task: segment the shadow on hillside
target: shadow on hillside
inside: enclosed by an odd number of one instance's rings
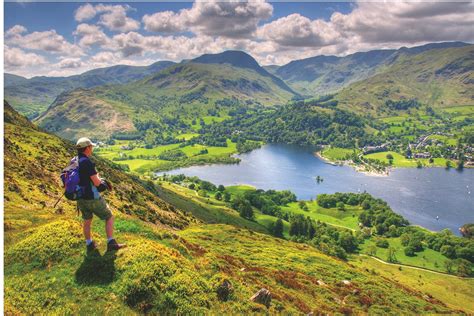
[[[97,249],[87,253],[84,257],[84,260],[81,265],[78,269],[75,274],[75,279],[78,284],[87,285],[101,285],[110,283],[113,281],[115,274],[115,267],[116,251],[108,251],[102,256]]]

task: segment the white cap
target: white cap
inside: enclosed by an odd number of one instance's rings
[[[91,146],[96,146],[96,144],[92,142],[89,138],[84,137],[79,139],[78,140],[76,144],[76,148],[83,148],[93,145]]]

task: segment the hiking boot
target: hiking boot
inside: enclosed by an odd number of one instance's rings
[[[107,245],[107,251],[114,251],[118,250],[122,248],[125,248],[126,246],[125,244],[121,244],[117,243],[115,239],[113,239],[109,241]]]
[[[97,249],[97,244],[93,241],[88,245],[86,246],[87,250],[88,253],[93,251]]]

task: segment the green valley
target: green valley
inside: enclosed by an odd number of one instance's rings
[[[236,211],[216,203],[217,209],[208,209],[206,203],[181,198],[173,191],[163,195],[172,185],[155,184],[124,173],[114,164],[100,158],[95,159],[100,172],[114,184],[115,190],[105,196],[117,217],[117,236],[129,246],[117,253],[103,252],[104,244],[99,244],[100,254],[86,255],[79,221],[72,203],[64,201],[54,210],[53,203],[62,192],[55,175],[74,153],[71,143],[38,129],[5,104],[5,174],[7,184],[5,195],[5,312],[13,314],[51,313],[95,313],[98,309],[117,314],[162,313],[224,313],[230,309],[244,313],[306,313],[313,312],[336,313],[380,313],[384,312],[415,313],[455,312],[465,308],[444,302],[440,299],[426,296],[421,292],[320,252],[312,246],[269,236],[256,224],[236,215]],[[271,292],[271,302],[263,304],[250,300],[251,296],[263,288]],[[294,199],[290,193],[269,192],[267,197],[283,203]],[[250,191],[244,188],[233,188],[233,192]],[[212,185],[200,182],[201,189]],[[97,221],[94,227],[97,232],[101,223]],[[227,219],[231,225],[217,223]],[[100,240],[103,234],[96,233],[95,239]],[[212,211],[222,214],[214,217]]]

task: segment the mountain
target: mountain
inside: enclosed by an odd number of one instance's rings
[[[75,152],[71,143],[41,130],[30,123],[5,103],[5,130],[4,285],[5,314],[93,314],[105,312],[120,315],[139,314],[221,314],[233,311],[245,314],[253,313],[288,314],[316,313],[333,314],[339,313],[376,314],[389,311],[395,314],[448,313],[456,312],[435,299],[394,282],[377,274],[323,254],[310,246],[272,237],[246,229],[220,224],[202,224],[183,211],[163,201],[156,194],[156,185],[123,173],[114,165],[102,159],[96,159],[99,172],[114,184],[114,191],[105,195],[115,214],[116,237],[129,247],[118,252],[105,252],[105,239],[102,221],[94,220],[94,238],[99,244],[98,251],[86,255],[80,220],[76,214],[74,203],[63,201],[54,209],[53,204],[62,192],[57,175]],[[271,292],[271,301],[267,306],[249,299],[263,287]]]
[[[5,74],[5,98],[15,109],[31,118],[37,117],[40,114],[52,103],[57,96],[64,92],[79,88],[88,88],[110,84],[121,84],[133,81],[139,80],[174,64],[173,62],[167,61],[160,61],[148,66],[134,66],[120,65],[104,68],[94,69],[81,74],[67,77],[48,77],[42,76],[29,79],[10,74]]]
[[[241,51],[233,51],[229,50],[218,54],[205,54],[199,57],[194,59],[193,62],[197,63],[212,64],[228,64],[235,67],[240,68],[244,68],[252,70],[265,77],[269,77],[276,84],[281,88],[291,93],[296,94],[293,90],[286,85],[281,79],[276,77],[260,66],[254,58],[246,53]]]
[[[408,106],[410,102],[430,106],[436,108],[452,106],[472,105],[474,101],[474,45],[467,46],[427,50],[421,53],[408,54],[402,53],[396,55],[391,63],[379,69],[378,73],[368,78],[351,84],[340,91],[335,97],[339,102],[339,107],[361,112],[385,116],[405,112],[409,108],[394,109],[391,105],[404,103]]]
[[[376,74],[394,62],[401,56],[412,56],[434,50],[464,47],[470,45],[462,42],[448,42],[444,43],[432,43],[421,46],[409,48],[403,47],[397,50],[393,49],[389,50],[376,50],[365,52],[360,52],[342,57],[332,56],[317,56],[305,59],[293,61],[283,66],[277,68],[273,67],[271,68],[274,74],[282,79],[294,89],[302,94],[313,96],[334,93],[354,82],[366,79]]]
[[[28,79],[21,76],[16,75],[7,73],[4,73],[4,87],[15,85],[19,85],[28,82]]]
[[[232,110],[248,106],[282,105],[295,96],[291,89],[280,80],[260,67],[253,58],[243,52],[230,52],[229,54],[205,55],[197,59],[174,65],[141,80],[122,85],[103,86],[90,89],[79,89],[60,95],[52,104],[36,121],[41,126],[66,138],[74,138],[86,130],[91,137],[106,138],[115,132],[134,131],[138,128],[136,121],[154,121],[155,126],[159,125],[161,130],[174,129],[184,129],[194,119],[209,115],[227,116]],[[104,115],[97,115],[98,111]]]

